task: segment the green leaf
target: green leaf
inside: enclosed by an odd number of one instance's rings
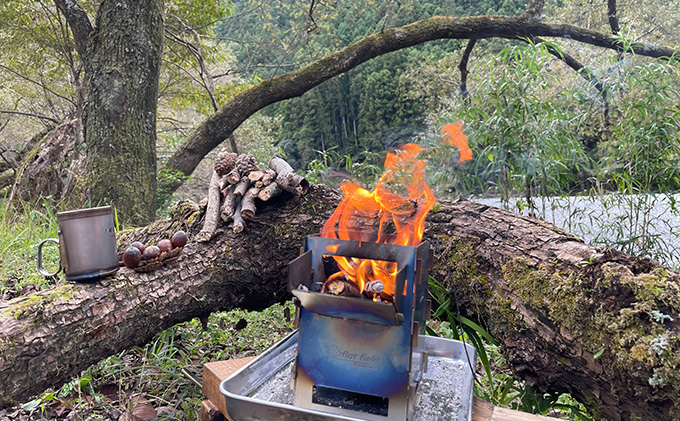
[[[492,344],[498,346],[501,344],[495,339],[482,327],[471,320],[463,316],[458,316],[460,322],[472,328],[475,332],[479,334]]]
[[[30,411],[35,409],[42,404],[42,400],[41,399],[38,399],[34,400],[22,405],[22,409],[26,411]]]

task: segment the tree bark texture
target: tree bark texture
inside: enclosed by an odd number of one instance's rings
[[[86,71],[88,91],[84,129],[88,156],[86,174],[78,182],[71,207],[76,208],[84,204],[97,205],[109,204],[114,206],[122,223],[144,225],[155,219],[156,199],[156,121],[158,88],[163,40],[163,0],[105,0],[100,3],[94,28],[89,27],[89,21],[76,3],[58,0],[57,4],[69,20],[79,52],[84,49],[82,37],[87,37],[86,53],[82,57]]]
[[[471,202],[441,202],[439,209],[428,216],[425,238],[430,241],[435,255],[429,273],[453,291],[466,315],[482,320],[502,345],[500,349],[513,370],[538,391],[569,391],[594,413],[597,420],[678,419],[680,380],[676,371],[680,355],[680,342],[677,328],[680,315],[680,276],[648,260],[630,257],[614,250],[588,246],[576,237],[542,221]],[[236,235],[223,224],[211,240],[202,244],[192,240],[202,227],[201,212],[181,202],[173,209],[173,218],[140,229],[117,234],[121,249],[134,240],[147,241],[165,237],[181,227],[191,235],[179,259],[145,275],[122,267],[115,275],[90,283],[63,283],[51,289],[0,303],[0,407],[26,399],[48,387],[59,385],[102,358],[151,339],[155,333],[180,322],[230,308],[260,309],[287,298],[287,264],[296,257],[306,235],[317,233],[340,201],[339,193],[323,185],[311,185],[308,194],[300,197],[285,193],[269,201],[248,223],[248,229]]]
[[[491,16],[456,17],[437,16],[401,27],[388,29],[369,36],[339,51],[298,70],[263,81],[240,93],[197,127],[169,160],[164,169],[177,170],[189,176],[204,157],[233,133],[246,119],[257,111],[271,104],[301,95],[314,87],[363,63],[378,56],[438,39],[486,39],[490,38],[531,39],[540,36],[571,39],[593,46],[620,51],[623,46],[614,36],[574,25],[541,23],[537,18],[542,8],[543,1],[532,1],[526,13],[517,17]],[[634,43],[629,47],[636,54],[656,58],[673,56],[675,50],[654,44]],[[180,184],[169,179],[163,187],[171,191],[176,190]]]
[[[45,141],[47,136],[55,129],[50,128],[33,136],[21,150],[17,151],[13,151],[0,144],[0,196],[6,197],[10,195],[12,187],[16,181],[17,175],[21,172],[24,165],[29,165],[26,161],[29,157],[33,157],[39,151],[35,150]]]
[[[74,145],[73,139],[76,125],[74,120],[61,123],[47,135],[37,148],[27,155],[19,170],[10,194],[9,200],[17,199],[23,202],[34,202],[43,198],[50,198],[55,203],[62,198],[64,185],[62,178],[66,159]]]

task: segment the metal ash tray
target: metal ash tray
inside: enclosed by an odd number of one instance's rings
[[[289,420],[294,421],[332,421],[340,420],[359,421],[365,419],[358,410],[355,416],[342,415],[294,406],[294,394],[292,377],[295,372],[295,362],[298,351],[298,332],[295,331],[242,368],[220,384],[220,392],[224,395],[229,417],[235,421]],[[427,356],[426,370],[423,374],[416,391],[417,400],[415,408],[408,421],[434,421],[442,420],[471,421],[474,379],[470,366],[474,367],[476,362],[476,350],[471,346],[460,341],[422,335],[418,339],[422,344]],[[384,417],[386,421],[390,420],[389,414]]]

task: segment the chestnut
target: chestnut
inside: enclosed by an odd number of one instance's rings
[[[128,267],[133,268],[138,266],[142,260],[142,252],[136,247],[131,245],[124,251],[123,256],[123,260],[124,264]]]
[[[134,241],[136,242],[131,243],[131,246],[133,246],[139,249],[140,252],[143,253],[145,249],[145,245],[142,243],[138,241]]]
[[[173,248],[172,245],[171,240],[165,239],[163,239],[159,241],[157,245],[160,250],[161,253],[167,252],[171,250]]]
[[[184,231],[181,230],[177,232],[171,237],[171,242],[173,246],[174,247],[179,248],[177,247],[182,247],[186,244],[188,240],[187,235]]]
[[[154,245],[153,245],[146,247],[144,253],[143,252],[144,259],[149,260],[157,258],[160,254],[161,252],[159,247]]]

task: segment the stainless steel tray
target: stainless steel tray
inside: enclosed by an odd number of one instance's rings
[[[235,421],[267,421],[271,420],[292,421],[361,421],[361,419],[292,406],[292,390],[290,390],[290,368],[297,355],[297,332],[296,330],[219,384],[220,392],[224,395],[229,417]],[[476,358],[476,349],[470,345],[459,341],[429,336],[419,336],[429,357],[427,372],[423,374],[418,391],[422,396],[412,419],[429,421],[442,420],[471,421],[474,378],[470,366],[475,368]],[[263,395],[259,390],[266,382],[279,381],[281,390],[276,387],[280,395],[270,400],[257,397]],[[444,393],[447,387],[453,388],[454,394]],[[451,371],[455,364],[456,374]]]

